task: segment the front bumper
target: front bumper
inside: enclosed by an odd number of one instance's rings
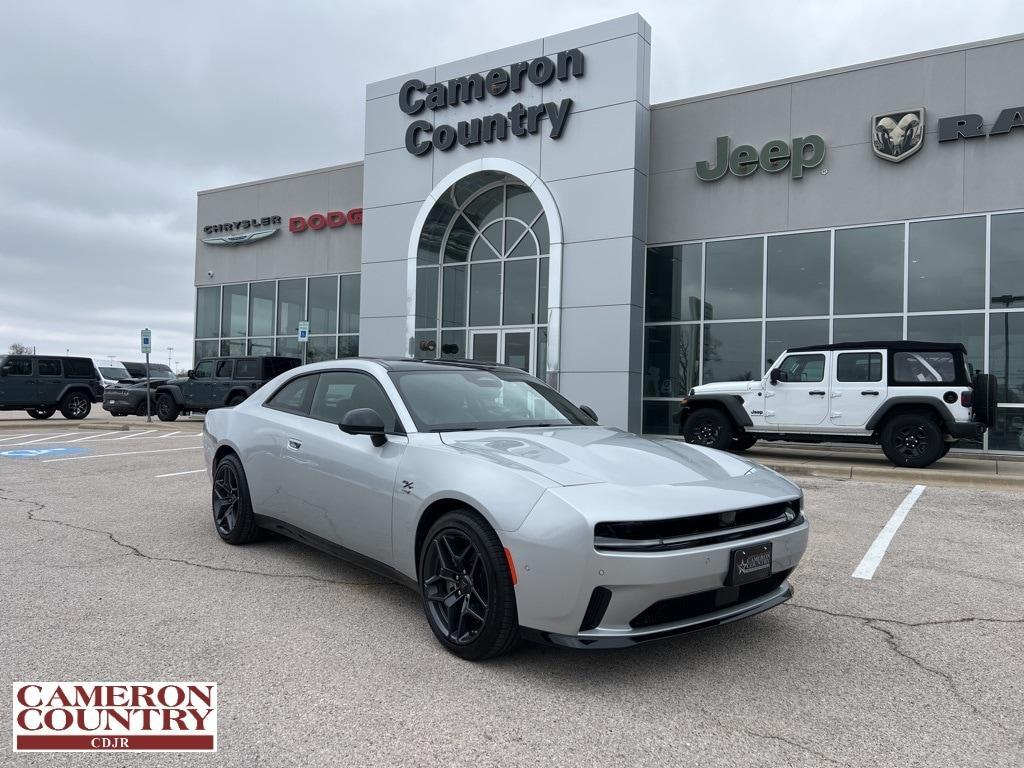
[[[519,529],[502,535],[513,557],[518,575],[516,593],[519,623],[527,637],[569,647],[623,647],[742,619],[783,603],[793,594],[788,579],[806,549],[810,528],[803,516],[786,528],[739,539],[667,551],[645,552],[614,552],[595,548],[593,523],[558,497],[568,491],[547,492]],[[726,586],[734,550],[771,541],[772,567],[769,577],[737,592]],[[571,491],[574,497],[600,493],[600,486],[582,486]],[[604,604],[594,612],[595,590],[608,591]]]
[[[574,635],[563,635],[520,626],[520,633],[523,638],[532,642],[575,649],[614,649],[630,647],[644,643],[678,636],[745,619],[775,607],[792,598],[794,593],[789,581],[784,581],[781,585],[764,597],[707,614],[640,633],[622,634],[607,634],[581,633]]]

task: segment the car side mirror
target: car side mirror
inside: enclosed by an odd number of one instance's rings
[[[788,376],[787,372],[777,368],[771,371],[770,376],[770,380],[773,385],[778,383],[780,381],[788,381]]]
[[[373,445],[378,448],[387,442],[384,422],[380,415],[374,410],[370,408],[359,408],[348,411],[343,417],[339,425],[340,430],[347,434],[356,435],[366,435],[370,437]]]
[[[598,421],[598,417],[596,413],[590,406],[586,405],[580,405],[579,409],[586,415],[596,423]]]

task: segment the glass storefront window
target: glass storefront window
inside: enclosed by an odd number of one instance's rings
[[[438,271],[436,267],[417,269],[415,317],[415,328],[437,328]]]
[[[533,259],[506,262],[504,266],[505,272],[503,294],[503,325],[526,325],[538,322],[535,317],[537,282],[537,261]]]
[[[990,306],[995,309],[1013,307],[1024,307],[1024,213],[996,215],[991,217],[990,251],[991,267],[991,287]]]
[[[819,320],[779,321],[767,321],[765,332],[765,370],[769,367],[785,349],[792,348],[828,344],[828,319]]]
[[[308,294],[309,307],[307,318],[310,324],[310,334],[332,334],[336,332],[337,324],[338,294],[338,276],[312,278],[309,279]]]
[[[197,341],[195,344],[195,355],[194,359],[197,363],[201,358],[215,357],[219,356],[219,341]]]
[[[705,276],[705,319],[718,320],[762,317],[763,238],[757,238],[710,242],[706,243]]]
[[[248,295],[248,283],[238,285],[227,285],[223,286],[222,316],[221,335],[233,337],[244,337],[247,331]]]
[[[254,338],[248,340],[248,347],[247,354],[255,356],[268,356],[273,355],[274,349],[273,338]]]
[[[359,336],[354,335],[342,336],[338,338],[338,350],[337,354],[338,358],[357,357],[359,354]]]
[[[246,354],[247,344],[244,340],[222,340],[220,344],[220,356],[242,356]]]
[[[984,363],[984,315],[980,313],[973,314],[918,316],[908,316],[907,338],[914,341],[963,342],[967,349],[969,363],[975,372],[982,372]]]
[[[990,317],[990,338],[989,371],[996,376],[998,384],[998,401],[1002,403],[1024,403],[1024,313],[1014,312],[993,312]]]
[[[904,257],[904,224],[836,230],[834,252],[834,313],[839,314],[868,314],[903,311]]]
[[[500,292],[501,264],[495,261],[472,265],[470,269],[470,292],[469,325],[474,326],[494,326],[499,324],[499,317],[500,305],[498,299]]]
[[[220,336],[220,295],[221,289],[218,285],[214,287],[201,287],[197,289],[197,305],[196,338],[212,338]]]
[[[672,397],[684,395],[693,387],[698,384],[700,331],[698,323],[689,325],[651,326],[645,329],[645,365],[643,385],[643,396],[648,397]]]
[[[463,265],[443,267],[442,325],[450,327],[456,327],[467,326],[467,267]]]
[[[830,233],[826,231],[768,237],[767,247],[767,316],[774,317],[824,315],[829,313],[829,267]]]
[[[318,362],[336,359],[337,341],[337,337],[332,335],[330,336],[310,336],[306,346],[306,363]]]
[[[903,321],[902,316],[892,316],[890,317],[843,318],[835,318],[833,324],[833,342],[837,343],[848,342],[901,340],[903,336]]]
[[[759,322],[710,323],[704,326],[703,371],[703,382],[758,380],[761,375],[761,326]]]
[[[673,415],[678,413],[680,409],[680,404],[667,401],[644,401],[642,415],[642,431],[647,434],[676,435],[680,434],[680,425],[673,420]]]
[[[339,333],[359,333],[361,276],[357,274],[340,275],[340,302]]]
[[[278,316],[277,331],[282,334],[297,334],[299,322],[305,320],[305,303],[306,279],[290,279],[278,281]]]
[[[250,283],[249,322],[249,328],[248,332],[250,336],[272,336],[274,332],[274,307],[276,288],[276,281]]]
[[[537,323],[548,323],[548,296],[549,286],[548,282],[549,258],[541,258],[539,261],[538,296]]]
[[[908,306],[909,312],[978,309],[985,307],[985,217],[962,218],[910,223]]]
[[[988,433],[989,449],[993,450],[1016,451],[1024,451],[1024,408],[1017,408],[999,407],[996,412],[995,423]]]
[[[650,322],[667,322],[691,320],[700,320],[700,307],[702,246],[698,244],[681,245],[649,248],[646,258],[646,288],[645,321]]]
[[[440,358],[445,359],[455,359],[468,357],[467,342],[467,336],[466,331],[457,331],[443,330],[440,335],[441,337]]]
[[[302,356],[300,343],[294,335],[289,337],[278,337],[276,340],[276,355],[294,357],[301,359]]]

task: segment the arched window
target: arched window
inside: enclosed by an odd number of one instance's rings
[[[463,178],[443,193],[427,217],[418,243],[414,356],[422,358],[468,358],[509,364],[543,375],[546,361],[549,233],[545,213],[536,195],[515,178],[495,172],[482,172]]]

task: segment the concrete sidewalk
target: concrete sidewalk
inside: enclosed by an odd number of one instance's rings
[[[837,479],[850,479],[946,486],[986,488],[993,490],[1024,490],[1024,457],[1015,457],[971,454],[966,452],[951,453],[927,469],[898,468],[892,465],[879,448],[839,445],[809,446],[779,443],[773,444],[759,443],[743,455],[786,475],[807,475]]]
[[[202,431],[203,417],[181,417],[173,422],[161,422],[154,416],[151,423],[147,423],[146,418],[137,416],[113,417],[101,410],[94,409],[87,418],[80,420],[67,420],[57,414],[47,420],[38,420],[27,416],[22,412],[12,412],[0,413],[0,433],[22,432],[43,434],[50,431],[89,430],[116,430],[147,429],[173,431]]]

